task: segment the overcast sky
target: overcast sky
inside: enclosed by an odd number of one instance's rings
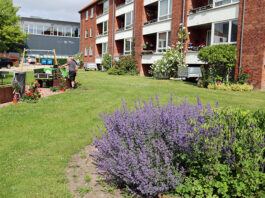
[[[28,17],[32,16],[36,16],[49,19],[54,19],[59,20],[70,21],[79,22],[80,20],[80,16],[78,12],[79,10],[91,2],[91,0],[13,0],[14,6],[18,6],[21,7],[18,13],[21,16]]]

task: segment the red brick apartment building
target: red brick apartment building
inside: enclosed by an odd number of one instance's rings
[[[248,68],[251,72],[251,83],[258,89],[265,89],[265,33],[265,0],[95,0],[79,11],[81,15],[81,31],[80,50],[84,55],[86,63],[92,63],[101,64],[102,56],[108,52],[113,55],[113,59],[119,59],[120,55],[130,54],[132,49],[132,42],[135,37],[135,45],[136,55],[141,75],[148,75],[148,71],[152,63],[160,58],[167,47],[175,43],[177,39],[177,34],[180,23],[184,24],[187,30],[190,34],[187,42],[186,59],[186,63],[190,66],[198,66],[202,64],[197,57],[199,45],[204,44],[208,46],[223,43],[237,45],[238,51],[238,58],[236,66],[236,72],[243,68]],[[147,46],[143,49],[144,43]]]

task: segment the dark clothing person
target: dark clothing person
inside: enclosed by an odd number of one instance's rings
[[[69,68],[69,78],[71,83],[70,84],[73,89],[74,87],[73,88],[74,84],[73,84],[75,81],[76,73],[76,69],[77,65],[75,61],[71,60],[73,61],[69,61],[67,64]]]
[[[74,82],[75,81],[76,73],[75,71],[69,71],[69,78],[71,82]]]

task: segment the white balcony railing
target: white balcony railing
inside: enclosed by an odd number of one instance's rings
[[[98,24],[105,22],[103,21],[108,21],[109,19],[109,14],[107,13],[102,15],[101,15],[97,17],[96,22]]]
[[[154,2],[158,2],[158,0],[144,0],[144,6],[154,3]]]
[[[198,53],[200,52],[196,51],[187,51],[186,54],[186,64],[204,64],[203,62],[198,59]]]
[[[96,59],[96,64],[101,64],[102,62],[103,57],[101,56],[97,56]]]
[[[151,21],[150,21],[146,23],[145,24],[143,27],[143,35],[144,35],[160,32],[164,32],[171,31],[171,19],[164,20],[162,21],[157,21],[156,19]]]
[[[200,8],[191,10],[189,15],[188,16],[187,26],[189,27],[207,24],[234,19],[237,19],[239,14],[239,4],[237,3],[232,3],[234,4],[230,4],[218,7],[207,6]]]
[[[96,44],[104,43],[108,42],[108,35],[98,35],[96,38]]]
[[[133,11],[134,6],[133,1],[128,3],[118,6],[120,7],[117,7],[116,10],[116,17],[117,17],[126,13]]]
[[[143,54],[142,57],[142,64],[152,64],[156,61],[162,58],[162,53],[159,53],[155,54]]]
[[[117,31],[116,30],[115,36],[115,40],[119,40],[127,38],[132,38],[133,36],[133,32],[132,28],[127,30],[121,29]]]

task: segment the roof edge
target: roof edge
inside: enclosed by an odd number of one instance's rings
[[[83,12],[83,11],[91,6],[97,2],[98,2],[98,0],[94,0],[86,6],[82,8],[82,9],[78,11],[79,13]]]

